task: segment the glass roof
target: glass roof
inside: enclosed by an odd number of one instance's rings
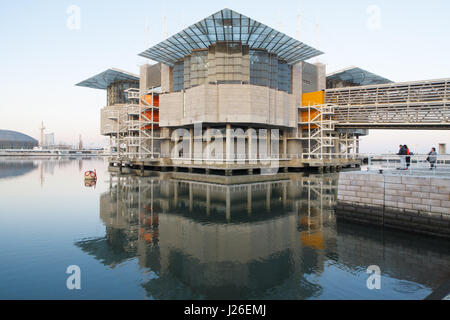
[[[75,85],[79,86],[92,88],[99,89],[106,89],[111,84],[117,81],[124,80],[132,80],[139,81],[139,76],[128,72],[113,68],[112,68],[103,72],[92,77]]]
[[[222,41],[239,41],[245,44],[249,45],[250,49],[266,49],[268,52],[277,54],[280,59],[284,60],[289,64],[294,64],[322,54],[324,53],[250,18],[229,9],[224,9],[212,15],[139,54],[141,56],[147,58],[173,66],[175,62],[189,54],[196,49],[203,49],[208,48],[211,44]]]
[[[327,76],[327,80],[338,80],[350,82],[362,86],[366,85],[379,84],[392,83],[392,81],[383,77],[367,71],[358,67],[348,67],[348,68],[338,71],[332,73]]]

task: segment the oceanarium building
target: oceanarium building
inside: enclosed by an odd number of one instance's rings
[[[277,159],[281,167],[321,166],[325,161],[344,164],[356,163],[352,159],[358,149],[358,136],[366,134],[366,130],[356,129],[336,129],[333,106],[325,101],[325,91],[328,81],[329,87],[356,86],[372,84],[390,83],[389,80],[358,68],[350,68],[334,74],[327,80],[325,66],[320,63],[311,64],[305,61],[323,53],[270,27],[229,9],[224,9],[189,27],[141,53],[139,55],[157,62],[141,66],[139,76],[116,69],[109,69],[78,84],[78,86],[107,90],[107,104],[101,111],[101,133],[111,138],[111,150],[114,160],[129,164],[150,162],[163,166],[181,166],[201,165],[205,161],[214,166],[230,165],[234,161],[240,161],[239,167],[250,168],[258,161]]]

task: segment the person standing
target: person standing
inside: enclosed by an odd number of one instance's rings
[[[406,168],[406,164],[405,160],[406,150],[403,145],[400,145],[398,154],[400,157],[400,170],[404,170]]]
[[[430,164],[430,170],[432,170],[436,168],[437,156],[436,148],[434,146],[428,154],[427,160]]]
[[[411,160],[410,154],[411,156],[412,154],[407,146],[408,145],[404,145],[405,152],[406,158],[406,170],[408,170],[410,166]]]

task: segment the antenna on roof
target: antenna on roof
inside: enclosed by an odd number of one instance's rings
[[[149,22],[147,17],[145,25],[145,34],[146,42],[145,44],[147,48],[150,47],[150,37]]]
[[[163,15],[162,20],[162,34],[164,39],[166,39],[168,37],[167,26],[167,20],[165,15]]]
[[[317,14],[316,19],[316,36],[317,48],[321,47],[320,46],[320,35],[319,22],[319,18]],[[316,60],[316,62],[319,62],[319,59],[317,55]]]
[[[278,28],[281,33],[282,31],[282,21],[281,16],[280,9],[278,9]]]
[[[301,41],[300,36],[301,36],[300,32],[301,34],[301,1],[299,1],[299,9],[297,17],[297,40],[300,41]]]

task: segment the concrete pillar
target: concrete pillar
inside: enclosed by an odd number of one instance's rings
[[[169,155],[172,157],[177,158],[179,157],[179,138],[177,135],[175,138],[174,136],[173,147],[173,154]]]
[[[322,63],[315,63],[315,64],[317,71],[317,89],[318,91],[327,89],[326,88],[326,65]]]
[[[193,160],[194,156],[194,132],[193,128],[190,128],[189,131],[189,136],[190,134],[189,141],[190,141],[189,146],[189,159]]]
[[[206,130],[206,161],[208,161],[211,157],[211,127],[208,126]]]
[[[172,92],[173,84],[173,68],[165,64],[161,64],[161,91],[164,92]]]
[[[283,156],[281,157],[286,158],[287,156],[287,138],[288,132],[287,130],[283,130]]]
[[[226,124],[226,160],[231,160],[233,159],[232,154],[233,156],[233,147],[231,133],[231,124]]]
[[[255,143],[254,135],[256,135],[256,130],[250,127],[248,129],[248,140],[247,153],[247,157],[249,160],[249,164],[256,164],[257,162],[256,157],[257,159],[257,146]]]

